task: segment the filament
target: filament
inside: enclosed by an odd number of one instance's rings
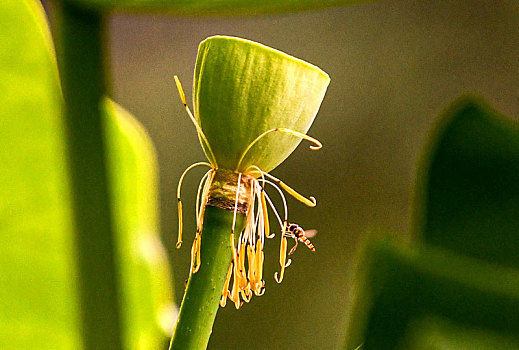
[[[310,149],[315,150],[322,148],[322,143],[318,141],[318,140],[303,133],[298,132],[290,129],[284,128],[275,128],[267,131],[263,133],[251,142],[242,154],[239,160],[236,170],[237,171],[239,170],[241,163],[250,149],[262,138],[270,133],[276,132],[280,132],[286,134],[298,137],[311,142],[315,145],[310,146]]]
[[[235,203],[233,219],[232,228],[232,233],[234,233],[236,220],[237,211],[238,205],[239,195],[241,180],[242,173],[239,173],[238,177],[238,181],[236,193]]]
[[[314,145],[310,146],[310,149],[314,150],[318,150],[322,148],[323,146],[321,142],[314,138],[303,133],[289,129],[285,128],[277,128],[276,132],[277,131],[294,136],[299,137],[310,142],[314,143]]]
[[[202,130],[195,118],[191,112],[187,104],[184,91],[178,76],[175,75],[174,78],[177,89],[182,102],[188,114],[196,129],[207,149],[209,154],[210,161],[216,168],[217,166],[216,159],[208,141],[208,140]]]
[[[182,244],[182,235],[183,227],[182,212],[181,189],[183,181],[184,178],[189,171],[194,168],[201,165],[205,165],[211,167],[212,167],[210,163],[204,162],[197,162],[188,167],[183,173],[180,178],[177,188],[178,213],[179,223],[178,235],[178,239],[176,244],[176,248],[180,248]]]
[[[267,194],[265,192],[265,198],[271,207],[271,208],[275,214],[276,218],[277,218],[281,228],[283,227],[283,223],[275,207]]]
[[[274,183],[268,180],[265,180],[265,182],[269,184],[276,189],[279,193],[281,197],[283,203],[284,211],[284,221],[287,221],[288,217],[288,210],[286,202],[286,199],[283,193],[279,187]]]
[[[196,206],[195,211],[196,209],[196,214],[197,232],[202,232],[203,225],[203,221],[205,209],[205,205],[207,201],[207,198],[210,187],[215,174],[215,171],[212,169],[205,174],[200,183],[197,193]]]

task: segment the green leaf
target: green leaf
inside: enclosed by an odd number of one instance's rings
[[[203,41],[200,45],[196,64],[193,95],[195,115],[214,153],[218,167],[233,170],[245,171],[250,165],[254,165],[267,172],[273,169],[289,156],[301,141],[300,138],[280,133],[272,133],[265,136],[250,149],[240,164],[239,160],[247,148],[262,133],[275,128],[287,128],[303,133],[308,131],[320,106],[330,80],[329,76],[319,68],[301,60],[263,45],[239,38],[220,36],[213,36]],[[204,147],[210,161],[210,152]]]
[[[159,12],[180,15],[197,15],[201,16],[212,15],[247,15],[288,12],[330,7],[365,2],[367,0],[262,0],[222,0],[218,1],[210,0],[67,0],[87,7],[108,10],[123,10],[153,12]]]
[[[123,330],[126,334],[125,343],[127,349],[158,349],[163,347],[176,319],[177,309],[173,301],[172,283],[166,251],[161,243],[158,231],[158,185],[156,156],[151,141],[142,126],[127,112],[121,107],[106,99],[104,107],[106,112],[109,167],[115,211],[115,225],[118,235],[119,270],[122,281],[122,302]]]
[[[485,349],[485,335],[492,335],[493,339],[486,339],[498,343],[503,339],[508,339],[518,342],[519,326],[519,274],[516,270],[490,264],[471,258],[456,255],[439,248],[417,249],[405,248],[383,242],[376,242],[368,245],[363,263],[363,281],[358,286],[356,303],[350,313],[348,339],[344,349],[353,349],[362,342],[362,349],[403,349],[402,343],[410,342],[414,344],[410,349],[428,349],[426,344],[431,344],[430,335],[430,324],[423,320],[441,318],[445,323],[452,323],[448,336],[451,342],[466,340],[468,334],[472,334],[471,349]],[[432,337],[437,338],[442,334],[437,334]]]
[[[433,136],[420,173],[415,217],[417,233],[425,243],[419,247],[404,248],[379,242],[370,244],[367,249],[361,275],[364,280],[358,284],[357,301],[349,320],[349,334],[346,349],[350,349],[362,342],[364,349],[493,349],[516,348],[519,343],[519,255],[519,176],[519,123],[498,113],[479,98],[468,96],[457,100],[446,112]]]
[[[519,123],[498,113],[479,98],[465,97],[455,103],[446,113],[441,124],[433,138],[431,150],[423,165],[422,174],[423,178],[418,200],[419,206],[417,210],[418,232],[422,234],[426,243],[447,248],[453,251],[508,266],[519,267],[519,177]]]
[[[80,349],[82,340],[77,289],[76,254],[74,243],[69,178],[61,114],[62,102],[54,54],[46,20],[39,1],[25,0],[9,0],[0,3],[0,102],[2,106],[0,113],[0,161],[3,166],[0,175],[0,230],[2,241],[0,250],[0,349]],[[119,242],[118,264],[120,268],[121,280],[124,339],[127,349],[157,349],[166,339],[159,322],[159,315],[167,315],[171,307],[171,292],[166,260],[158,240],[156,196],[156,170],[155,157],[149,141],[141,129],[129,115],[113,107],[108,107],[107,123],[110,181],[114,186],[111,194],[115,203],[115,221]]]
[[[411,323],[405,338],[401,344],[399,344],[399,349],[411,349],[434,350],[448,349],[465,350],[470,350],[474,349],[483,350],[514,350],[519,348],[519,338],[509,335],[505,335],[491,330],[465,326],[456,323],[444,318],[438,317],[425,316],[421,317]]]

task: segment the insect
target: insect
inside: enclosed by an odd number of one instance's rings
[[[314,230],[304,230],[298,225],[294,223],[290,223],[286,232],[284,233],[285,237],[293,238],[295,240],[295,244],[290,251],[289,254],[290,255],[294,253],[298,245],[299,240],[306,245],[314,253],[316,250],[314,246],[308,238],[314,237],[318,231]]]

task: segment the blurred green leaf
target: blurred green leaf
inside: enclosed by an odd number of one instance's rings
[[[100,8],[106,10],[122,10],[156,12],[167,13],[178,15],[197,15],[201,16],[210,15],[250,15],[272,13],[289,12],[329,7],[366,2],[366,0],[262,0],[182,0],[66,0],[91,8]]]
[[[494,265],[471,258],[456,255],[442,249],[419,249],[405,248],[385,242],[375,242],[368,245],[363,263],[363,282],[358,284],[356,303],[351,311],[348,328],[348,339],[344,349],[350,350],[363,343],[362,349],[401,349],[402,342],[408,341],[417,334],[430,334],[429,323],[423,323],[423,318],[441,318],[462,328],[463,332],[459,334],[457,328],[451,328],[452,333],[447,336],[454,339],[465,338],[462,334],[470,333],[479,334],[472,339],[472,349],[480,349],[479,339],[486,333],[495,335],[496,342],[500,339],[511,339],[518,343],[519,324],[519,273],[514,269]],[[413,338],[414,349],[427,349],[426,344],[417,345],[417,339],[426,340],[427,336]],[[441,335],[430,335],[435,339]]]
[[[106,100],[105,105],[107,128],[107,142],[113,199],[115,210],[115,226],[118,236],[119,269],[122,280],[122,304],[123,329],[126,333],[125,344],[127,349],[160,349],[168,340],[177,316],[177,309],[173,301],[173,292],[168,260],[166,252],[160,240],[158,229],[158,185],[156,157],[151,141],[143,128],[129,113],[111,101]]]
[[[0,100],[2,107],[0,114],[0,160],[2,167],[0,174],[0,230],[2,241],[0,248],[0,349],[81,349],[81,330],[79,316],[71,203],[63,128],[61,116],[61,96],[54,54],[45,16],[39,0],[8,0],[0,3]],[[174,315],[167,263],[157,232],[156,169],[154,152],[143,131],[130,116],[108,103],[107,123],[109,162],[115,207],[115,222],[119,236],[119,260],[123,297],[124,340],[128,349],[145,349],[158,348],[166,339],[163,329],[166,323],[170,326]]]
[[[486,329],[472,328],[452,322],[445,318],[425,316],[413,321],[410,325],[405,338],[401,344],[399,344],[399,349],[441,350],[445,349],[468,350],[493,350],[497,349],[504,350],[514,350],[519,348],[519,338],[510,335],[506,335]]]
[[[420,173],[415,216],[416,232],[423,240],[423,245],[408,248],[377,241],[368,245],[360,274],[364,280],[357,283],[357,300],[349,320],[349,331],[346,349],[351,349],[363,342],[363,349],[493,349],[516,348],[519,343],[519,251],[519,133],[519,123],[498,113],[480,99],[469,96],[457,100],[447,111],[433,136]]]
[[[498,113],[479,98],[465,97],[455,103],[447,112],[434,137],[430,153],[425,159],[421,175],[422,186],[417,211],[418,233],[422,234],[426,243],[447,248],[453,251],[508,266],[519,267],[519,123]]]

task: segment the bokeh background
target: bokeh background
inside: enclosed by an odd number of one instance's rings
[[[219,311],[209,349],[333,349],[344,334],[344,320],[349,309],[351,284],[355,269],[355,259],[362,236],[373,229],[393,232],[406,242],[413,238],[411,230],[413,192],[416,170],[430,131],[447,105],[462,93],[476,92],[503,113],[515,117],[519,114],[519,3],[515,1],[428,1],[400,0],[377,2],[300,13],[252,17],[181,17],[158,15],[116,14],[109,18],[109,42],[113,97],[143,123],[154,141],[159,156],[161,196],[161,227],[175,276],[176,299],[180,303],[189,267],[189,232],[194,230],[194,199],[201,173],[192,174],[186,179],[183,190],[186,244],[181,250],[174,249],[177,230],[176,185],[182,171],[191,164],[204,159],[194,128],[185,114],[173,83],[173,74],[179,74],[190,101],[194,66],[198,43],[210,35],[220,34],[238,36],[257,41],[281,50],[319,66],[331,76],[332,81],[320,111],[309,133],[323,142],[325,147],[319,152],[310,152],[303,142],[297,151],[273,173],[303,193],[316,196],[319,205],[312,210],[289,198],[291,219],[304,227],[318,229],[318,234],[313,240],[318,252],[313,253],[301,246],[297,251],[283,283],[277,285],[272,277],[278,266],[278,241],[271,241],[266,251],[266,293],[237,312],[231,304]]]

